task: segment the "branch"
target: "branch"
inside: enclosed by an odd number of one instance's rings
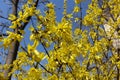
[[[47,70],[43,65],[39,63],[39,64],[44,70],[53,75],[53,73]]]
[[[0,18],[7,19],[5,20],[9,20],[9,19],[0,15]]]
[[[1,26],[9,28],[10,27],[5,24],[7,23],[0,23],[0,27]]]
[[[45,51],[49,58],[50,58],[49,52],[48,52],[43,43],[41,43]]]
[[[0,37],[4,36],[8,36],[8,34],[4,33],[0,33]]]

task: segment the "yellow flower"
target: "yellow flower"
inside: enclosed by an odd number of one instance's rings
[[[28,0],[28,2],[29,4],[33,3],[33,0]]]
[[[25,34],[25,31],[23,30],[19,30],[19,31],[21,34]]]
[[[31,32],[35,30],[34,27],[31,26],[29,29]]]
[[[18,21],[13,21],[11,26],[8,27],[14,29],[16,28],[18,23],[16,22]]]
[[[15,36],[16,40],[20,42],[23,38],[24,37],[19,34],[14,35],[16,36],[16,38]]]
[[[77,6],[74,7],[74,12],[77,13],[80,11],[80,8]]]
[[[16,19],[16,16],[12,14],[10,14],[8,19],[12,20],[12,21]]]
[[[41,71],[38,69],[36,69],[34,67],[30,68],[30,70],[28,72],[28,77],[27,77],[24,79],[23,80],[25,80],[25,79],[28,80],[41,80]]]
[[[49,8],[54,8],[54,4],[52,3],[48,3],[46,6]]]
[[[4,48],[6,48],[12,43],[11,39],[7,38],[4,38],[3,40],[3,44]]]
[[[20,10],[18,14],[20,18],[21,17],[23,16],[23,12],[21,11]]]
[[[33,52],[35,48],[32,47],[34,46],[32,46],[29,44],[28,43],[27,50],[28,48],[28,53],[29,53]]]
[[[83,32],[78,28],[76,28],[74,32],[75,35],[79,35]]]
[[[120,61],[119,61],[115,63],[117,64],[117,65],[120,70]]]
[[[82,1],[80,0],[75,0],[75,3],[78,4]]]
[[[39,52],[36,50],[34,50],[34,53],[32,57],[36,62],[39,62],[43,59],[44,55],[43,53]]]
[[[51,76],[50,77],[48,80],[58,80],[58,78],[55,74]]]
[[[24,52],[18,52],[18,57],[26,57],[26,53]]]

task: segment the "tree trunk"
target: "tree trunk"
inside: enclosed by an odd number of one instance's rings
[[[12,43],[9,48],[8,55],[6,61],[7,66],[8,65],[12,64],[14,60],[15,60],[17,56],[17,52],[19,47],[19,43],[20,42],[16,41]],[[4,77],[8,77],[8,73],[10,72],[12,68],[7,69],[9,70],[4,70]],[[11,80],[11,76],[7,79]]]
[[[17,57],[17,53],[19,46],[19,42],[17,41],[13,41],[15,42],[11,42],[13,43],[9,46],[8,53],[5,64],[9,65],[13,63],[13,62],[16,58]],[[13,13],[16,17],[17,15],[17,9],[19,1],[20,0],[11,0],[12,4],[12,15]],[[9,71],[10,72],[12,68],[7,69],[9,70],[4,70],[4,76],[5,78],[8,77],[8,80],[11,80],[11,75],[9,78],[8,75]],[[17,33],[17,29],[15,29],[15,33]]]
[[[12,64],[14,60],[15,60],[17,56],[17,52],[19,48],[19,42],[17,41],[13,42],[12,43],[9,47],[8,54],[5,64],[6,63],[8,65]],[[13,9],[13,13],[16,17],[18,13],[17,12],[17,11],[19,0],[11,0],[13,4],[12,11]],[[8,80],[11,80],[11,77],[12,75],[8,77],[8,74],[12,69],[12,68],[7,69],[9,70],[4,70],[4,75],[5,79],[7,76],[8,78]],[[21,30],[25,30],[24,29],[29,22],[26,22],[20,27]],[[39,2],[39,0],[36,0],[35,5],[36,8]],[[21,34],[18,32],[18,28],[15,29],[15,33]],[[27,19],[27,21],[29,21],[30,20],[32,16],[29,16]]]

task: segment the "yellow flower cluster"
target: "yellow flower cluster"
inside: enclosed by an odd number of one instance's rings
[[[8,48],[9,45],[14,41],[19,41],[19,43],[22,39],[24,37],[19,34],[13,32],[7,31],[8,36],[7,37],[3,39],[3,44],[4,48]]]
[[[117,30],[120,23],[119,13],[120,13],[119,7],[118,7],[120,2],[116,0],[108,0],[110,1],[103,0],[103,4],[98,4],[98,0],[92,0],[88,7],[87,14],[83,17],[85,18],[74,17],[74,14],[76,17],[76,14],[80,12],[80,7],[77,5],[80,4],[82,0],[74,0],[75,2],[74,8],[72,12],[71,13],[67,13],[67,2],[70,0],[64,0],[64,7],[63,16],[61,19],[61,21],[57,21],[55,9],[56,7],[52,2],[48,3],[44,6],[48,9],[43,13],[45,14],[41,14],[39,10],[36,10],[36,8],[34,5],[34,1],[32,0],[28,0],[28,2],[22,7],[23,11],[19,11],[18,14],[18,18],[14,15],[10,14],[8,18],[12,21],[12,25],[9,28],[16,29],[22,25],[22,23],[28,22],[27,19],[29,16],[33,16],[37,19],[37,23],[35,27],[29,27],[29,29],[31,33],[29,37],[31,42],[33,42],[31,44],[27,44],[27,48],[21,47],[19,49],[17,58],[9,67],[13,67],[13,68],[9,74],[13,74],[17,79],[22,80],[42,80],[40,79],[49,80],[103,80],[116,79],[119,75],[116,71],[120,69],[120,63],[118,51],[112,44],[114,40],[111,39],[115,39],[119,37],[120,36],[116,34],[120,31]],[[6,49],[12,42],[12,41],[16,41],[21,42],[23,36],[21,35],[25,32],[22,30],[18,30],[18,32],[13,32],[7,31],[8,36],[7,37],[3,37],[2,42],[3,40],[3,45]],[[106,18],[104,14],[104,10],[108,5],[110,9],[111,9],[109,14],[111,15],[110,18]],[[80,27],[78,29],[78,25],[72,25],[73,23],[78,24],[77,23],[73,21],[75,20],[82,23],[78,23]],[[110,25],[110,28],[107,32],[105,27],[109,28],[109,26],[104,26],[106,25]],[[4,65],[4,68],[8,70],[8,66],[9,65]],[[45,49],[43,50],[45,51],[41,51],[41,48]],[[1,74],[0,73],[0,78],[2,78]],[[19,72],[16,74],[17,70]],[[89,27],[84,27],[87,26]],[[19,32],[20,34],[17,33]]]

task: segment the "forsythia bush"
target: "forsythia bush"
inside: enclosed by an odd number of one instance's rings
[[[79,14],[82,12],[81,8],[79,6],[84,1],[80,0],[74,0],[75,3],[74,8],[72,12],[68,14],[67,11],[67,4],[70,0],[64,0],[64,8],[62,20],[58,22],[56,19],[56,15],[55,6],[56,5],[51,2],[46,4],[46,6],[47,10],[46,10],[43,15],[40,10],[36,9],[33,0],[28,0],[27,3],[22,6],[23,11],[19,11],[17,16],[10,14],[9,17],[12,23],[10,27],[13,30],[17,28],[19,33],[15,33],[14,31],[7,31],[8,36],[3,38],[1,41],[2,42],[2,46],[6,49],[12,46],[10,46],[13,41],[17,41],[21,42],[24,37],[25,31],[20,29],[22,23],[27,22],[27,18],[30,16],[34,16],[37,20],[37,25],[36,27],[30,26],[29,29],[31,33],[29,37],[32,44],[27,44],[27,48],[22,47],[22,44],[20,47],[18,52],[17,59],[10,65],[3,65],[1,66],[1,70],[3,69],[7,69],[12,66],[12,69],[8,76],[12,75],[12,78],[16,78],[18,80],[112,80],[116,79],[119,80],[120,78],[120,51],[116,48],[113,45],[113,39],[120,39],[120,32],[118,29],[120,24],[120,20],[119,16],[120,12],[120,1],[118,0],[102,0],[102,2],[99,2],[99,0],[92,0],[90,4],[88,5],[88,9],[84,18],[80,18],[73,15]],[[107,24],[111,26],[110,30],[108,31],[105,30],[105,24]],[[77,26],[72,23],[78,24],[82,23],[81,29],[80,27],[75,27]],[[1,72],[0,76],[0,80],[4,80],[3,75]],[[40,46],[44,48],[44,52],[40,51]],[[113,34],[116,32],[116,35]]]

